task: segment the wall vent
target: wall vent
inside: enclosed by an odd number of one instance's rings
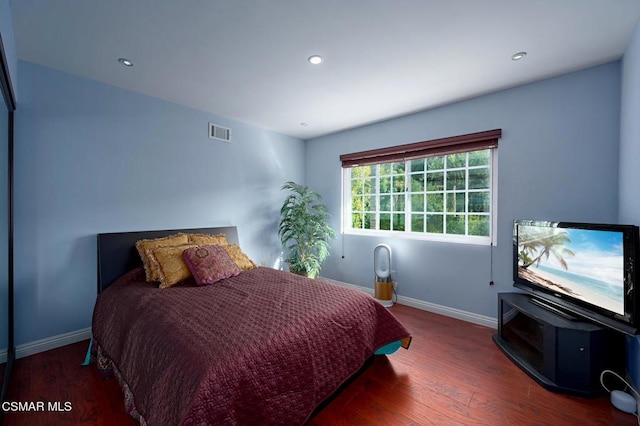
[[[220,126],[213,123],[209,123],[209,138],[222,141],[229,142],[231,141],[231,129],[226,127]]]

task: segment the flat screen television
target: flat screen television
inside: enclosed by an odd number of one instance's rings
[[[598,224],[525,220],[515,220],[513,246],[514,286],[534,295],[533,301],[570,318],[574,316],[581,317],[630,335],[635,335],[640,325],[640,294],[635,288],[636,272],[640,242],[639,227],[634,225]]]

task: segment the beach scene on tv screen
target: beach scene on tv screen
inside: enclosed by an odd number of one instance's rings
[[[565,228],[558,228],[520,225],[518,229],[518,273],[519,277],[558,293],[562,293],[619,314],[624,315],[624,277],[623,234],[618,232]]]

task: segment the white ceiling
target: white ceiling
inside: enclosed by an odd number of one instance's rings
[[[304,139],[320,136],[607,62],[621,58],[640,15],[640,0],[194,0],[10,0],[18,58]],[[306,59],[315,53],[324,56],[325,62],[317,66],[310,65]],[[522,61],[511,61],[510,55],[523,50],[529,53]],[[124,56],[136,64],[128,69],[116,61]]]

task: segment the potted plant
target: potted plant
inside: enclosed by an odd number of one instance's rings
[[[282,186],[281,190],[287,190],[291,192],[285,200],[282,206],[278,233],[280,237],[283,247],[288,253],[285,260],[288,264],[290,271],[297,274],[315,278],[321,269],[322,264],[329,255],[329,240],[335,238],[336,234],[334,230],[328,223],[329,214],[325,205],[321,203],[321,198],[320,194],[302,185],[289,181]]]

